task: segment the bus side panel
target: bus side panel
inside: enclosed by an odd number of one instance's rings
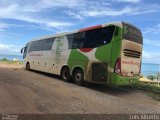
[[[68,40],[66,36],[60,36],[62,37],[57,37],[54,42],[52,49],[50,63],[51,72],[55,74],[60,75],[61,70],[63,66],[66,66],[68,61],[71,50],[69,49],[68,48]]]
[[[112,53],[111,51],[112,56],[112,60],[111,69],[113,69],[109,72],[111,73],[110,84],[112,84],[116,85],[116,82],[119,81],[119,77],[118,79],[117,74],[114,73],[114,69],[117,59],[121,57],[121,53],[122,41],[122,28],[118,27],[116,27],[116,31],[115,31],[112,43]]]
[[[98,48],[97,49],[96,53],[95,54],[95,58],[96,56],[97,60],[104,64],[106,64],[105,67],[106,71],[102,70],[102,71],[106,72],[101,74],[103,75],[99,78],[104,78],[106,79],[102,81],[104,82],[107,82],[108,84],[110,77],[111,63],[111,54],[112,46],[112,42],[110,42],[110,43],[105,45]],[[101,81],[103,80],[99,80]]]
[[[71,70],[71,75],[75,67],[78,67],[81,68],[84,72],[86,76],[86,68],[88,64],[89,60],[87,56],[86,56],[77,49],[72,49],[68,59],[67,65],[69,66]]]

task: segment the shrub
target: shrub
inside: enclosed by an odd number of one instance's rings
[[[151,80],[152,80],[156,79],[156,76],[150,75],[146,77]]]
[[[160,94],[160,87],[157,85],[146,83],[134,83],[133,85],[132,83],[132,88],[135,89],[141,90],[148,91]]]
[[[0,61],[8,61],[8,59],[4,58]]]

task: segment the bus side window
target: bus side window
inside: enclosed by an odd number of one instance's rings
[[[52,49],[53,41],[54,43],[54,38],[48,38],[50,39],[45,39],[43,45],[43,50],[51,50]]]
[[[116,26],[109,26],[107,27],[100,28],[98,29],[90,30],[85,32],[85,41],[83,47],[84,48],[94,48],[107,44],[111,42],[115,27]]]
[[[73,49],[78,49],[83,47],[84,40],[85,32],[78,32],[80,33],[75,33],[74,36],[72,46]]]
[[[36,51],[42,51],[43,50],[43,46],[44,42],[43,40],[39,40],[38,42],[37,40]]]
[[[73,34],[70,34],[66,36],[68,40],[68,49],[72,49],[72,45],[74,36]]]
[[[29,52],[28,50],[29,53],[33,51],[34,49],[34,41],[32,41],[30,45]]]

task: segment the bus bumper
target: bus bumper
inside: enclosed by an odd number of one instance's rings
[[[124,77],[119,75],[115,73],[112,74],[111,84],[119,86],[127,86],[138,82],[139,80],[139,76],[128,77]]]

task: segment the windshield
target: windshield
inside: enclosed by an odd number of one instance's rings
[[[28,42],[25,48],[24,46],[24,50],[23,57],[24,59],[26,57],[29,45],[29,44]]]
[[[143,40],[141,31],[137,28],[129,24],[125,23],[123,23],[123,39],[129,40],[140,44],[143,44]]]

